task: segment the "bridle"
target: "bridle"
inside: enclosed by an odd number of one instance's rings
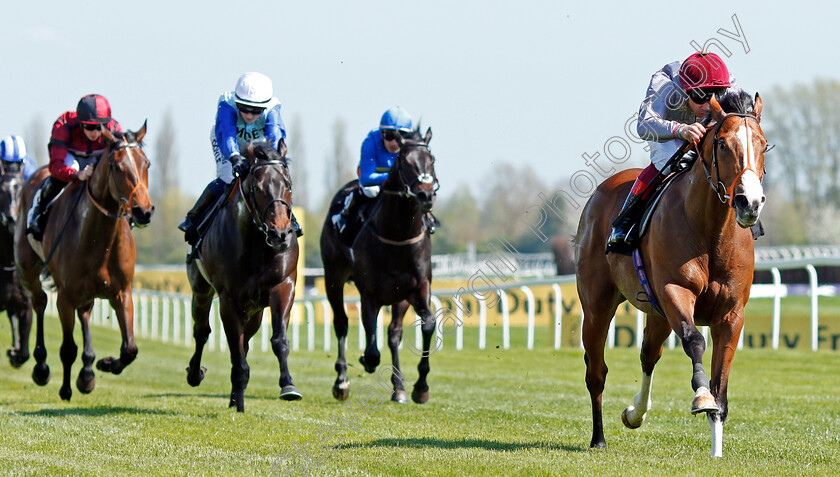
[[[433,175],[423,172],[414,177],[411,181],[407,181],[403,175],[403,170],[401,166],[404,159],[403,149],[401,149],[400,154],[395,162],[394,167],[396,167],[397,176],[402,184],[402,190],[393,190],[383,189],[381,193],[392,195],[396,195],[401,197],[412,198],[419,201],[419,196],[411,190],[413,185],[419,182],[421,188],[425,188],[432,189],[432,194],[435,194],[440,187],[438,179]],[[409,146],[429,148],[428,144],[421,142],[405,142],[402,147]]]
[[[720,176],[718,157],[718,150],[720,143],[719,134],[722,126],[727,119],[731,118],[740,117],[744,118],[744,123],[747,127],[747,119],[752,119],[758,122],[758,120],[754,114],[744,113],[728,113],[718,122],[713,126],[695,146],[698,156],[706,174],[708,181],[720,201],[734,207],[734,203],[732,195],[739,178],[747,171],[753,171],[757,177],[761,177],[751,164],[747,163],[743,169],[737,175],[733,180],[731,185],[728,187],[721,181]],[[706,165],[701,153],[702,147],[701,147],[709,133],[713,129],[713,143],[712,166],[715,172],[716,180],[712,179],[710,170]],[[747,140],[745,155],[749,158],[749,149],[751,145]]]
[[[108,163],[107,179],[109,186],[113,185],[113,190],[120,191],[117,186],[111,173],[111,169],[127,158],[132,166],[133,171],[137,181],[127,199],[118,193],[118,200],[120,204],[118,213],[115,214],[109,211],[95,199],[90,189],[90,180],[86,181],[86,191],[89,198],[94,205],[100,212],[109,217],[115,219],[122,219],[131,215],[131,204],[136,192],[142,187],[148,195],[148,188],[142,181],[131,152],[132,149],[140,149],[140,144],[136,142],[127,142],[111,149],[105,159]],[[110,161],[116,152],[125,149],[126,157],[118,162]],[[146,157],[146,165],[149,166],[149,161]],[[135,224],[141,227],[146,226],[141,224]]]
[[[0,160],[0,186],[5,182],[9,182],[9,206],[10,208],[14,206],[14,186],[11,182],[16,180],[20,181],[17,185],[19,188],[22,183],[22,166],[16,171],[7,169],[5,162],[7,161]],[[5,227],[15,223],[15,219],[11,214],[12,211],[1,210],[0,213],[0,225]]]
[[[289,217],[291,217],[291,204],[284,199],[280,198],[276,198],[268,202],[259,214],[256,213],[255,188],[254,181],[249,182],[247,197],[244,191],[246,179],[240,182],[239,192],[243,202],[251,217],[252,222],[261,233],[265,234],[267,244],[271,245],[268,234],[269,228],[264,219],[265,215],[274,203],[278,202],[286,207]],[[283,175],[288,176],[288,167],[285,161],[278,160],[260,161],[250,167],[251,172],[255,169],[270,166],[280,166]],[[284,181],[284,185],[289,188],[288,182]]]

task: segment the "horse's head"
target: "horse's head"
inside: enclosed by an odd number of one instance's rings
[[[250,165],[249,172],[242,184],[240,190],[253,222],[259,230],[265,234],[267,244],[277,251],[285,251],[290,245],[295,234],[291,226],[292,184],[285,155],[287,150],[285,143],[281,140],[278,151],[270,145],[263,142],[249,145],[245,152],[245,156]]]
[[[23,182],[23,162],[16,162],[0,161],[2,164],[2,176],[0,176],[0,226],[8,228],[10,235],[14,233],[14,229],[18,214],[18,210]]]
[[[114,133],[103,127],[103,137],[105,138],[106,148],[91,180],[95,190],[107,189],[106,194],[115,202],[119,204],[119,216],[128,215],[136,225],[143,227],[150,223],[154,210],[148,188],[148,170],[150,162],[142,149],[142,140],[146,132],[146,122],[137,132],[128,131],[124,133]]]
[[[432,137],[432,132],[430,127],[424,136],[420,135],[419,130],[415,130],[412,135],[404,139],[398,135],[397,138],[400,143],[400,151],[392,167],[387,180],[383,185],[383,190],[395,191],[400,195],[414,198],[424,212],[431,212],[439,185],[434,168],[434,157],[431,153],[428,145]]]
[[[764,172],[764,154],[767,144],[759,123],[762,106],[762,100],[757,93],[754,100],[745,92],[726,92],[719,101],[713,97],[710,102],[711,117],[716,123],[701,143],[703,155],[702,163],[706,170],[707,178],[721,201],[729,204],[735,209],[738,226],[749,227],[755,224],[766,200],[761,182]]]

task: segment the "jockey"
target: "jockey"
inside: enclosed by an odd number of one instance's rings
[[[285,138],[286,132],[280,113],[281,104],[273,95],[272,81],[265,75],[254,72],[241,74],[238,80],[234,91],[224,93],[219,97],[215,123],[211,131],[211,144],[216,164],[217,178],[208,184],[180,227],[185,233],[185,240],[193,245],[199,237],[197,229],[203,218],[204,212],[214,205],[234,178],[246,174],[248,166],[241,153],[251,141],[267,141],[276,149]],[[298,237],[303,234],[299,224],[292,213],[291,221],[293,229]]]
[[[90,178],[93,173],[95,163],[101,155],[105,147],[102,135],[102,127],[114,132],[123,132],[120,124],[111,117],[111,108],[106,98],[100,95],[92,94],[81,98],[75,111],[67,111],[55,121],[48,146],[50,159],[49,166],[50,175],[36,193],[27,220],[27,232],[32,234],[36,240],[41,240],[47,216],[47,206],[70,181],[77,180],[84,181]]]
[[[23,176],[26,180],[35,172],[36,168],[34,161],[27,153],[26,145],[22,137],[17,135],[11,135],[0,141],[0,159],[7,162],[21,162],[23,166]]]
[[[613,226],[612,232],[608,240],[608,247],[623,250],[634,247],[633,239],[628,237],[638,214],[642,210],[654,190],[671,171],[663,169],[668,161],[685,141],[694,145],[705,135],[706,127],[698,121],[709,116],[709,101],[714,94],[718,97],[729,88],[740,89],[724,63],[717,54],[704,50],[693,54],[684,61],[669,63],[653,75],[639,111],[637,130],[639,137],[648,141],[652,163],[639,174]]]
[[[400,150],[400,144],[397,140],[398,134],[404,138],[410,137],[413,133],[413,121],[409,113],[404,109],[398,106],[386,111],[381,118],[379,128],[369,132],[362,145],[359,166],[359,189],[355,190],[346,197],[343,209],[338,213],[333,215],[331,220],[338,232],[342,233],[347,223],[347,219],[355,213],[355,204],[362,200],[359,191],[364,197],[373,198],[378,196],[382,184],[387,178],[390,170]],[[429,212],[424,219],[431,233],[435,232],[435,227],[440,224]]]

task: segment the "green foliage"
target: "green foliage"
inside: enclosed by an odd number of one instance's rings
[[[149,226],[143,229],[135,228],[133,232],[137,248],[137,264],[177,264],[184,263],[187,247],[184,241],[183,234],[176,226],[184,219],[187,210],[193,205],[193,198],[181,195],[177,187],[155,204],[155,212]]]

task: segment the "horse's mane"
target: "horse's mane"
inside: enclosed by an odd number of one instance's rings
[[[741,113],[750,114],[754,112],[754,101],[751,95],[742,90],[727,89],[717,100],[725,113]]]
[[[279,151],[278,151],[267,142],[257,142],[252,144],[252,149],[256,162],[276,161],[281,162],[288,167],[289,160],[285,157],[281,155]]]

